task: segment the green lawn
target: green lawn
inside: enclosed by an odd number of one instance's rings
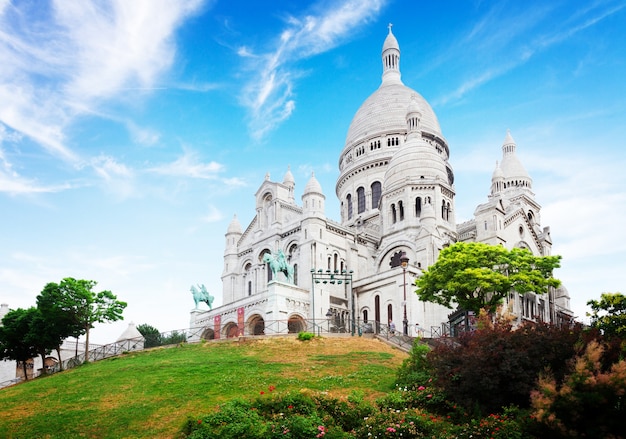
[[[0,390],[0,438],[175,438],[188,417],[197,417],[213,410],[219,403],[235,397],[253,397],[273,386],[280,392],[304,390],[324,391],[334,396],[345,396],[353,390],[361,390],[372,399],[392,389],[396,371],[406,354],[393,349],[376,340],[356,337],[352,338],[325,338],[302,342],[292,338],[275,338],[242,342],[215,342],[149,350],[88,364],[72,370]]]

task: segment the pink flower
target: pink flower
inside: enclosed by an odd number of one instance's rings
[[[264,391],[260,391],[261,396],[262,395],[266,393]]]
[[[289,405],[288,408],[288,409],[292,409],[295,407],[293,405]]]
[[[396,429],[392,427],[388,427],[386,430],[389,432],[396,432]]]
[[[419,391],[424,390],[425,390],[425,387],[423,386],[419,386],[418,389]]]
[[[432,398],[432,394],[429,394],[425,397],[429,398]]]
[[[274,389],[275,391],[275,386],[271,385],[270,385],[268,389],[269,389],[269,390],[271,393]]]

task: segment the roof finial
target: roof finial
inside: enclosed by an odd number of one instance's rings
[[[392,33],[392,29],[393,25],[392,23],[389,23],[388,26],[389,33]]]

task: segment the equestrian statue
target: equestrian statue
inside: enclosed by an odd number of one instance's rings
[[[292,265],[288,264],[284,253],[282,250],[278,250],[276,255],[269,253],[265,253],[263,257],[263,262],[268,263],[272,272],[274,279],[280,271],[283,273],[287,279],[287,282],[293,283],[294,279],[294,268]]]
[[[210,295],[207,290],[204,284],[196,286],[192,285],[190,289],[195,303],[195,309],[198,309],[198,305],[200,302],[204,302],[208,305],[210,310],[212,310],[212,304],[214,300],[214,296]]]

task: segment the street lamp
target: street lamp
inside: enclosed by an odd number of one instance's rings
[[[315,284],[335,284],[339,285],[344,284],[350,287],[350,292],[352,300],[352,335],[354,335],[354,299],[352,295],[352,282],[353,270],[348,271],[344,269],[340,272],[337,270],[332,271],[329,269],[325,270],[324,269],[311,269],[312,282],[311,286],[312,292],[312,309],[313,331],[315,333]]]
[[[327,320],[327,330],[330,334],[330,317],[334,316],[333,315],[333,313],[331,309],[329,308],[326,314]]]
[[[409,260],[405,252],[402,252],[402,256],[400,259],[401,266],[403,270],[403,282],[404,300],[403,304],[404,308],[403,313],[403,334],[408,337],[408,325],[407,310],[406,303],[407,299],[406,294],[406,270],[408,266]]]

